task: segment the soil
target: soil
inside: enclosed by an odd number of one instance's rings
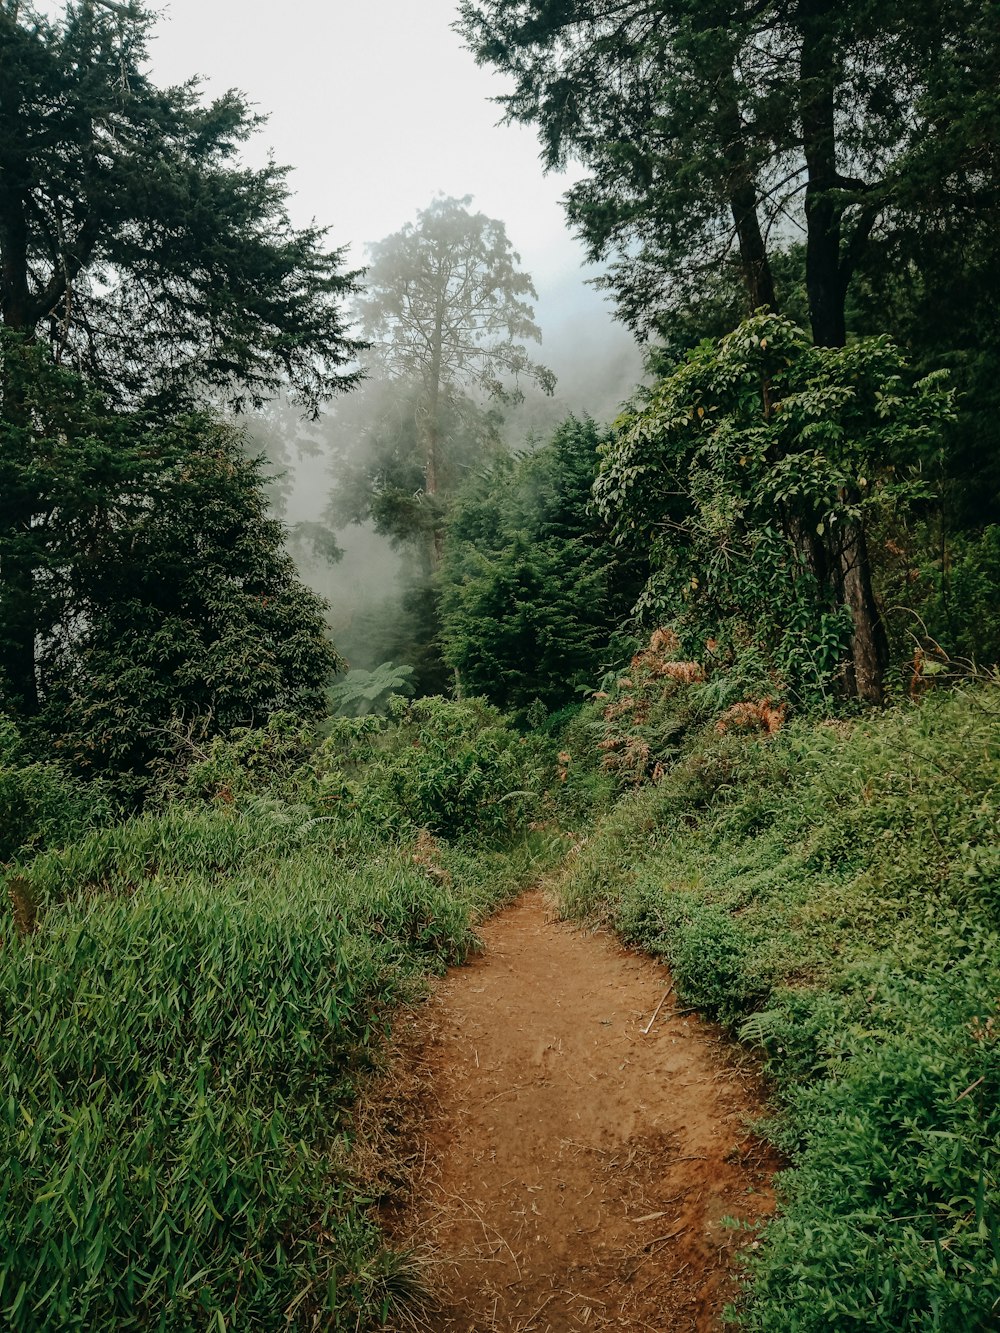
[[[404,1162],[409,1197],[384,1205],[382,1218],[396,1245],[431,1255],[431,1284],[439,1301],[427,1325],[438,1333],[562,1333],[566,1330],[650,1330],[671,1333],[717,1329],[723,1307],[736,1291],[734,1255],[773,1208],[770,1181],[778,1162],[747,1125],[764,1110],[759,1079],[717,1028],[677,1009],[666,968],[619,945],[613,938],[560,923],[540,892],[529,894],[484,925],[482,954],[435,985],[428,1001],[406,1012],[399,1025],[386,1095],[396,1109],[396,1163]]]

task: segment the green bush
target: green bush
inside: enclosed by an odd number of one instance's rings
[[[79,835],[102,820],[110,817],[110,806],[104,789],[97,782],[88,786],[73,778],[55,763],[32,762],[26,754],[17,730],[12,722],[0,715],[0,863],[45,847],[57,846]]]
[[[930,636],[951,655],[987,667],[1000,664],[1000,526],[992,524],[978,534],[956,534],[951,538],[947,559],[926,564],[920,571],[922,578],[915,589],[927,599],[918,607]]]
[[[516,732],[497,710],[481,700],[451,702],[441,698],[426,698],[409,703],[398,699],[390,719],[370,718],[336,720],[311,760],[311,774],[302,789],[304,796],[325,814],[382,835],[400,836],[424,828],[434,835],[452,839],[473,838],[485,846],[515,837],[539,808],[546,770],[543,748]]]
[[[562,850],[558,838],[521,827],[539,801],[545,751],[521,737],[488,705],[430,699],[398,709],[393,719],[341,720],[321,743],[292,715],[274,715],[264,728],[218,738],[160,790],[160,809],[40,851],[62,807],[66,833],[77,830],[69,798],[78,790],[51,767],[9,769],[38,799],[38,852],[10,870],[10,895],[0,896],[0,1299],[6,1328],[156,1330],[398,1327],[407,1283],[406,1259],[386,1250],[363,1186],[346,1167],[350,1103],[400,999],[413,993],[416,978],[461,961],[476,944],[475,920],[517,889],[532,866]],[[3,731],[4,758],[16,757],[10,732]]]
[[[732,1024],[765,1055],[779,1108],[771,1130],[793,1165],[780,1179],[781,1210],[752,1256],[752,1279],[739,1318],[757,1333],[829,1330],[983,1330],[994,1327],[1000,1303],[1000,1138],[998,1033],[1000,1029],[1000,698],[994,688],[952,691],[854,722],[795,720],[771,736],[690,730],[660,781],[625,794],[569,861],[562,886],[565,911],[600,919],[671,963],[679,997]]]
[[[966,941],[966,955],[919,978],[883,971],[865,976],[867,1002],[863,1017],[845,1005],[827,1014],[819,1029],[834,1048],[826,1054],[837,1075],[794,1085],[787,1095],[786,1120],[796,1166],[780,1182],[788,1203],[769,1230],[767,1247],[751,1262],[755,1280],[743,1326],[762,1332],[845,1330],[983,1330],[994,1328],[1000,1292],[1000,1054],[996,1001],[984,1004],[984,996],[1000,994],[1000,937],[993,935]]]
[[[721,909],[690,894],[671,895],[662,943],[676,983],[686,1000],[712,1016],[727,1020],[744,1011],[768,992],[768,985],[758,974],[753,957],[752,943],[738,921]]]

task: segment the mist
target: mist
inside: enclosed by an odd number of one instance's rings
[[[253,450],[265,452],[271,462],[271,507],[290,529],[289,548],[304,581],[329,602],[329,625],[336,645],[350,665],[372,669],[392,645],[398,648],[410,640],[405,622],[423,577],[411,550],[377,531],[372,521],[336,526],[330,515],[338,485],[337,462],[345,449],[346,435],[357,441],[374,422],[365,421],[364,386],[330,404],[318,423],[303,421],[288,404],[277,404],[246,422]],[[529,386],[521,403],[502,407],[499,433],[505,448],[518,452],[545,440],[568,415],[590,416],[603,425],[612,421],[643,378],[643,355],[630,332],[614,319],[610,305],[577,268],[569,268],[536,281],[535,315],[543,337],[536,357],[557,374],[557,385],[551,397]],[[333,537],[341,555],[335,562],[316,551],[316,531]],[[385,400],[377,394],[368,394],[373,414]]]

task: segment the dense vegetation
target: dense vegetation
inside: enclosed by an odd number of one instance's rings
[[[724,1022],[764,1056],[777,1095],[776,1119],[766,1128],[792,1162],[779,1181],[784,1207],[751,1261],[753,1281],[741,1321],[752,1330],[991,1328],[1000,1294],[1000,1073],[997,998],[1000,993],[1000,701],[995,683],[942,692],[863,720],[784,721],[783,708],[726,701],[732,682],[677,656],[677,638],[660,634],[617,685],[574,723],[566,756],[566,784],[593,788],[591,751],[596,741],[604,773],[622,795],[566,863],[561,897],[568,913],[609,923],[628,940],[668,960],[681,1000]]]
[[[415,1294],[411,1260],[385,1249],[352,1156],[352,1103],[399,1003],[475,946],[475,922],[560,858],[563,907],[668,960],[680,995],[760,1053],[774,1084],[770,1133],[787,1157],[778,1216],[759,1237],[734,1319],[754,1330],[986,1330],[1000,1309],[1000,859],[1000,490],[995,443],[998,372],[998,34],[993,7],[970,0],[910,3],[465,0],[458,23],[478,58],[510,74],[509,115],[538,125],[549,165],[583,164],[567,206],[627,324],[648,340],[648,376],[612,424],[572,416],[543,438],[505,441],[504,408],[553,376],[530,358],[534,292],[501,222],[442,198],[374,248],[366,282],[288,215],[284,169],[241,167],[237,150],[261,123],[239,93],[206,103],[196,83],[158,90],[146,72],[152,14],[141,4],[69,3],[60,17],[0,0],[0,1071],[0,1313],[11,1329],[398,1328]],[[329,448],[337,484],[312,545],[336,556],[335,527],[365,521],[411,557],[402,604],[368,607],[369,647],[347,667],[328,635],[329,607],[304,584],[273,511],[282,490],[255,439],[275,458]],[[351,300],[370,346],[349,334]],[[269,411],[237,429],[234,411]]]
[[[371,1066],[394,1004],[414,992],[421,974],[461,960],[475,943],[474,920],[515,892],[546,848],[524,832],[541,799],[539,755],[487,707],[426,699],[387,721],[342,721],[319,743],[289,716],[276,715],[265,729],[215,741],[159,808],[114,827],[70,780],[45,767],[0,769],[5,810],[22,817],[23,857],[8,864],[6,909],[0,918],[0,1067],[7,1092],[0,1115],[4,1185],[0,1224],[0,1306],[11,1329],[254,1327],[396,1325],[396,1310],[412,1286],[405,1257],[386,1252],[368,1212],[365,1184],[349,1168],[349,1112],[358,1079]]]

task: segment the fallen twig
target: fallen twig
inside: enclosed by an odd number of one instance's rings
[[[966,1097],[980,1085],[984,1082],[986,1076],[982,1076],[967,1087],[955,1100],[956,1103],[962,1100]]]
[[[673,990],[673,983],[670,987],[664,994],[662,998],[647,1025],[642,1030],[643,1035],[648,1035],[665,1002]]]
[[[551,1302],[554,1298],[554,1293],[549,1295],[542,1304],[529,1318],[523,1328],[525,1333],[531,1328],[531,1326],[538,1317]]]

